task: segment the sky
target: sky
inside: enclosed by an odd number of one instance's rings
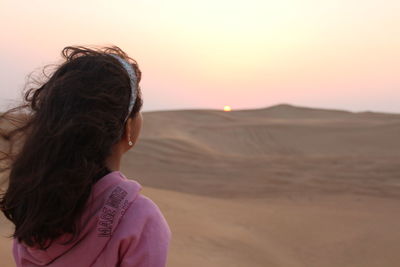
[[[0,102],[3,108],[14,99],[21,99],[23,86],[30,71],[40,71],[45,64],[60,63],[62,47],[73,45],[117,45],[137,61],[142,72],[141,88],[144,101],[143,111],[182,109],[221,109],[228,104],[233,109],[262,108],[283,103],[306,107],[341,109],[352,111],[375,111],[400,113],[400,0],[281,0],[277,1],[259,0],[180,0],[80,1],[70,0],[66,2],[45,0],[27,1],[0,1],[1,40],[0,45]]]

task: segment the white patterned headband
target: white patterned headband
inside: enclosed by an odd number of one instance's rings
[[[128,118],[133,108],[135,101],[136,101],[137,93],[136,86],[137,88],[137,78],[134,70],[130,63],[129,63],[124,59],[119,56],[114,54],[109,54],[118,60],[127,72],[129,76],[130,79],[131,95],[129,106],[129,111],[127,116],[124,121],[125,123]]]

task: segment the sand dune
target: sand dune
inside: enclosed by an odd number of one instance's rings
[[[395,267],[400,260],[400,256],[397,252],[400,238],[397,223],[400,219],[400,140],[400,114],[368,112],[351,112],[336,110],[306,108],[283,104],[262,109],[242,110],[227,112],[212,110],[187,110],[144,112],[143,130],[135,148],[128,152],[123,159],[122,170],[127,176],[140,182],[144,187],[143,194],[150,196],[161,208],[170,224],[173,234],[168,266],[380,266]],[[10,242],[4,238],[0,240],[1,266],[12,266],[11,253],[6,249]],[[9,233],[11,226],[3,219],[1,233]]]
[[[400,114],[393,114],[321,110],[283,105],[279,105],[264,109],[227,112],[212,110],[191,110],[148,112],[144,114],[144,126],[142,135],[136,148],[129,152],[124,162],[124,167],[127,172],[141,176],[148,186],[218,197],[247,196],[254,197],[265,196],[265,192],[278,194],[300,190],[310,192],[365,192],[377,195],[388,194],[399,195],[399,190],[391,185],[398,184],[400,169],[397,165],[400,155]]]
[[[160,206],[174,231],[170,257],[168,266],[281,266],[330,266],[397,266],[400,258],[397,252],[400,235],[398,230],[399,212],[398,202],[391,199],[360,196],[352,196],[290,195],[278,197],[266,197],[262,199],[242,199],[238,198],[222,199],[151,188],[145,188],[143,193],[153,198]]]

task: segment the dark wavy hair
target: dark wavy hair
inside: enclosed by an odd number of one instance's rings
[[[8,237],[13,237],[30,246],[38,245],[42,249],[47,249],[55,239],[65,233],[71,233],[74,240],[79,234],[81,229],[77,223],[84,210],[94,184],[107,168],[105,162],[112,151],[112,146],[120,140],[125,130],[125,121],[131,96],[130,79],[127,73],[120,63],[108,54],[116,54],[128,61],[134,68],[137,78],[137,98],[129,117],[136,118],[143,104],[140,87],[141,72],[137,62],[116,46],[101,47],[95,46],[66,46],[61,53],[63,58],[62,63],[45,65],[40,76],[44,81],[33,78],[34,87],[30,87],[30,78],[24,88],[22,104],[6,111],[0,115],[2,144],[8,144],[8,151],[1,151],[0,166],[0,173],[6,173],[5,178],[6,190],[1,194],[0,209],[15,226],[14,233]],[[54,67],[50,75],[46,74],[47,67]],[[31,72],[27,78],[33,77]]]

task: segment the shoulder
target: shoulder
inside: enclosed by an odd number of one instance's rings
[[[135,207],[139,207],[145,209],[149,209],[154,212],[155,210],[159,210],[159,208],[155,202],[150,198],[146,196],[141,193],[139,193],[136,199],[133,204]]]
[[[146,196],[139,194],[135,200],[129,206],[117,232],[118,250],[119,266],[147,266],[162,267],[166,266],[167,257],[171,236],[171,232],[167,222],[158,206],[153,200]]]
[[[161,211],[158,205],[150,198],[146,196],[141,193],[139,193],[135,199],[131,204],[127,211],[127,216],[133,216],[131,215],[140,216],[146,218],[153,217],[158,215],[162,212]]]
[[[169,226],[167,221],[159,207],[152,199],[140,193],[139,193],[133,202],[129,206],[126,210],[120,226],[125,233],[130,233],[136,236],[140,236],[144,230],[147,230],[164,232],[165,237],[170,238],[172,233]]]

